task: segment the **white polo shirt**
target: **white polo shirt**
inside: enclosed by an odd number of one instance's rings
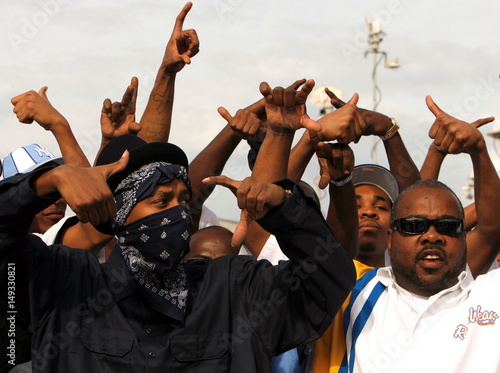
[[[370,271],[359,280],[352,294],[350,303],[344,314],[344,323],[346,327],[347,363],[340,371],[345,372],[381,373],[394,372],[422,372],[427,373],[440,372],[500,372],[500,350],[499,346],[500,328],[500,271],[494,270],[474,280],[468,268],[460,276],[457,284],[429,298],[417,296],[396,285],[391,266]]]

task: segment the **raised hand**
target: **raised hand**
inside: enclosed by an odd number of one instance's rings
[[[185,19],[193,4],[189,1],[180,12],[176,19],[173,31],[167,45],[161,67],[165,73],[175,73],[179,71],[187,64],[191,64],[191,58],[195,56],[199,51],[199,40],[195,29],[183,30],[183,24]]]
[[[357,107],[356,109],[358,114],[359,114],[366,125],[362,132],[363,136],[369,135],[382,136],[386,134],[388,130],[392,127],[391,119],[387,116],[383,114],[373,111]],[[345,102],[341,100],[332,92],[328,88],[324,88],[326,93],[330,98],[330,102],[337,110],[345,106]]]
[[[492,117],[481,119],[471,124],[468,123],[451,116],[438,107],[431,97],[432,96],[426,96],[426,103],[429,109],[436,118],[429,131],[429,135],[433,140],[437,150],[444,153],[456,154],[461,153],[469,153],[473,150],[485,146],[485,142],[483,136],[477,128],[484,124],[491,122],[494,118]]]
[[[334,143],[324,143],[318,142],[315,148],[320,167],[320,179],[318,186],[322,189],[329,185],[330,180],[338,180],[343,178],[352,173],[354,166],[354,155],[352,150],[347,144]]]
[[[265,136],[266,127],[259,117],[264,111],[264,100],[262,99],[246,108],[238,110],[234,116],[234,117],[223,107],[219,107],[218,110],[219,114],[226,120],[233,131],[242,139],[254,138],[262,141]]]
[[[253,221],[261,218],[266,215],[269,210],[284,203],[288,196],[284,189],[277,185],[258,181],[251,177],[248,177],[242,181],[237,181],[225,176],[214,176],[203,179],[203,183],[210,184],[220,185],[230,189],[237,198],[238,207],[242,210],[239,222],[234,232],[231,244],[236,247],[240,246],[244,241],[248,229],[248,225]]]
[[[110,164],[96,167],[79,167],[65,164],[55,168],[45,173],[38,177],[33,186],[35,193],[42,196],[57,191],[75,213],[81,223],[91,222],[94,226],[106,222],[112,217],[116,215],[116,208],[114,199],[112,193],[107,184],[106,180],[112,175],[125,169],[129,159],[129,154],[127,150],[119,161]]]
[[[140,124],[135,121],[136,104],[138,89],[138,79],[133,77],[122,98],[122,102],[113,102],[108,98],[104,100],[101,115],[101,130],[103,141],[108,142],[114,138],[124,134],[132,134],[136,135],[141,129]]]
[[[307,80],[303,79],[296,82],[287,88],[279,87],[272,89],[267,82],[260,83],[260,91],[264,98],[267,120],[270,128],[278,132],[285,130],[296,130],[300,128],[306,128],[310,130],[319,131],[322,127],[317,123],[310,119],[306,112],[305,102],[314,87],[314,80]],[[298,89],[302,84],[302,87],[299,91]]]
[[[62,125],[69,126],[68,122],[66,120],[51,104],[46,94],[48,87],[44,86],[38,92],[38,93],[32,90],[12,98],[11,102],[14,106],[13,112],[15,113],[20,122],[30,124],[35,120],[41,127],[48,131],[53,131],[56,126]]]
[[[320,141],[331,141],[336,140],[340,143],[347,144],[351,142],[357,142],[367,127],[363,118],[358,111],[357,105],[359,98],[358,94],[354,94],[352,98],[346,103],[335,111],[332,112],[319,119],[318,122],[321,126],[321,130],[317,132],[317,136]]]

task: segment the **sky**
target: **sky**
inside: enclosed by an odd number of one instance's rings
[[[430,95],[443,110],[469,123],[486,116],[500,116],[500,44],[497,39],[500,34],[500,2],[379,0],[340,1],[256,0],[196,0],[184,24],[184,29],[195,28],[200,39],[200,53],[177,76],[171,141],[184,149],[192,160],[226,124],[217,112],[219,105],[233,113],[260,98],[259,85],[264,80],[272,86],[286,86],[300,78],[314,79],[317,87],[332,86],[340,88],[347,100],[356,91],[360,96],[358,106],[371,110],[373,55],[366,56],[368,33],[365,18],[380,19],[385,36],[379,48],[388,53],[388,59],[399,58],[401,68],[389,69],[380,64],[376,72],[382,97],[377,110],[396,119],[401,128],[400,133],[417,166],[421,166],[430,143],[428,131],[435,118],[425,105],[425,96]],[[137,119],[141,117],[176,16],[186,2],[170,0],[15,0],[0,3],[0,66],[2,73],[0,83],[0,158],[24,144],[39,143],[60,154],[53,136],[35,124],[20,124],[12,111],[11,98],[32,89],[37,91],[46,84],[51,103],[68,119],[83,150],[92,163],[100,142],[99,118],[103,100],[108,97],[113,101],[120,99],[132,76],[139,77]],[[440,177],[460,196],[472,169],[469,155],[447,156]],[[239,213],[232,195],[218,186],[206,204],[223,219],[238,220]],[[242,142],[228,162],[222,174],[242,180],[249,173],[246,161],[248,146]],[[353,146],[357,164],[371,163],[372,138],[365,138]],[[486,134],[500,125],[495,122],[482,127],[492,158],[498,158],[496,140]],[[318,174],[317,162],[313,159],[304,176],[305,181],[314,185]],[[377,145],[377,162],[387,167],[383,145]],[[308,113],[314,120],[319,115],[320,107],[308,102]],[[328,204],[327,193],[318,190],[325,212]]]

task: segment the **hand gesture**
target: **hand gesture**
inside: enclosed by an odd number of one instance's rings
[[[338,180],[352,173],[354,166],[354,155],[352,149],[347,145],[338,143],[334,144],[317,142],[315,148],[320,167],[320,179],[318,186],[322,189],[329,185],[330,180]]]
[[[194,29],[182,30],[184,21],[193,4],[189,1],[177,16],[173,31],[167,44],[162,64],[162,68],[165,73],[176,73],[182,69],[187,64],[191,64],[191,58],[195,56],[199,51],[199,40],[196,32]]]
[[[429,136],[433,139],[437,150],[444,153],[456,154],[461,153],[469,153],[474,149],[485,146],[484,138],[478,129],[481,126],[494,120],[494,117],[491,117],[478,120],[472,124],[467,123],[449,115],[439,108],[430,96],[426,96],[426,103],[429,109],[436,118],[429,132]]]
[[[321,141],[331,141],[336,140],[340,143],[347,144],[351,142],[357,142],[367,127],[363,118],[358,111],[357,105],[359,98],[358,94],[355,93],[349,101],[335,111],[332,112],[319,119],[318,122],[322,128],[317,134],[318,139]]]
[[[237,198],[238,207],[242,210],[239,223],[235,229],[231,243],[235,247],[239,247],[244,241],[248,229],[248,225],[253,221],[261,218],[266,215],[269,210],[284,203],[287,198],[287,194],[284,189],[277,185],[261,182],[256,180],[251,177],[248,177],[242,181],[237,181],[224,176],[214,176],[203,179],[203,183],[221,185],[231,190]]]
[[[81,223],[85,223],[89,222],[96,225],[107,222],[112,217],[116,216],[116,207],[113,195],[107,184],[106,180],[112,175],[125,169],[129,159],[129,154],[127,150],[119,161],[110,164],[94,167],[79,167],[67,164],[62,165],[45,173],[38,177],[34,184],[34,191],[39,195],[45,195],[57,191],[75,213]]]
[[[11,102],[14,106],[13,112],[14,112],[21,123],[31,124],[35,120],[41,127],[48,131],[53,131],[56,126],[61,124],[68,125],[66,120],[51,104],[46,94],[48,87],[45,86],[40,89],[38,93],[32,90],[12,98]]]
[[[383,114],[373,111],[365,109],[360,108],[356,108],[357,111],[366,125],[362,132],[363,136],[369,135],[382,136],[386,134],[388,130],[392,127],[392,123],[391,119],[387,116]],[[327,88],[325,88],[325,92],[330,98],[331,104],[337,109],[344,107],[346,103],[341,100],[332,92]]]
[[[226,120],[233,131],[242,139],[254,138],[258,139],[265,136],[266,127],[258,116],[264,112],[264,100],[262,99],[246,108],[237,111],[234,117],[223,107],[219,107],[218,110],[219,114]]]
[[[260,91],[264,98],[268,126],[272,129],[278,132],[285,130],[290,130],[294,131],[300,128],[305,128],[316,131],[320,131],[321,127],[318,123],[310,119],[306,112],[306,100],[313,88],[315,83],[314,80],[307,80],[303,79],[296,82],[287,88],[279,87],[271,88],[268,83],[264,82],[260,83]],[[299,90],[296,90],[301,86],[303,87]]]
[[[130,84],[127,88],[124,94],[121,102],[113,102],[108,98],[104,100],[101,115],[101,131],[103,140],[109,142],[114,138],[124,134],[132,134],[136,135],[141,129],[140,124],[135,121],[136,104],[138,89],[138,79],[133,77]]]

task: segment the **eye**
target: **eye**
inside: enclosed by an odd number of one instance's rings
[[[377,205],[376,207],[375,205],[375,208],[383,211],[388,211],[388,210],[385,206],[381,205]]]
[[[161,198],[154,200],[153,203],[156,204],[164,204],[168,203],[167,199],[165,198]]]

